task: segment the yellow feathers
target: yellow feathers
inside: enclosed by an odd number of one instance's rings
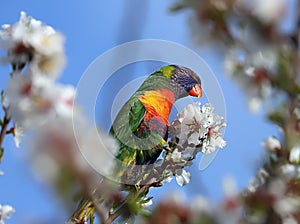
[[[138,98],[145,107],[147,112],[151,117],[155,117],[157,116],[163,118],[163,119],[166,125],[168,123],[168,119],[170,112],[171,109],[175,99],[174,94],[171,90],[165,89],[163,89],[159,90],[145,91],[145,93]]]
[[[174,69],[174,67],[172,66],[167,66],[163,67],[160,69],[165,77],[170,78]]]

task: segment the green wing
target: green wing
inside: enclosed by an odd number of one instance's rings
[[[118,114],[110,130],[110,134],[111,134],[116,138],[120,145],[120,149],[117,155],[118,159],[128,164],[142,164],[151,163],[155,161],[155,160],[166,143],[162,136],[159,135],[155,130],[150,132],[139,130],[139,126],[140,127],[145,115],[146,110],[143,104],[139,101],[139,97],[144,94],[145,91],[152,90],[163,89],[169,88],[169,80],[167,77],[163,76],[161,71],[157,71],[148,77],[142,85],[128,101],[127,101]]]
[[[131,97],[129,101],[125,104],[117,116],[110,130],[110,134],[112,134],[117,140],[120,146],[119,153],[118,151],[117,158],[123,162],[130,164],[135,163],[137,155],[137,149],[139,148],[135,140],[136,136],[134,134],[137,129],[140,125],[144,118],[145,112],[146,112],[145,108],[142,103],[138,99],[137,93]]]
[[[136,100],[130,108],[129,115],[129,124],[132,132],[135,132],[141,124],[142,120],[143,121],[146,111],[146,110],[143,104],[138,100]]]
[[[154,131],[145,130],[140,128],[145,116],[146,110],[143,104],[139,101],[138,96],[134,95],[123,107],[116,118],[111,129],[110,128],[110,133],[116,138],[120,146],[117,156],[118,159],[128,164],[143,164],[149,162],[152,156],[157,148],[162,148],[163,138],[159,134]]]
[[[139,97],[145,93],[145,91],[163,89],[169,88],[169,79],[163,76],[161,71],[157,71],[148,77],[142,85],[128,101],[127,101],[118,114],[110,130],[110,134],[114,135],[120,146],[116,158],[123,162],[123,165],[119,165],[116,169],[117,175],[121,176],[125,169],[130,166],[147,164],[154,162],[161,152],[166,143],[162,136],[160,136],[157,132],[144,129],[141,129],[141,125],[144,119],[146,112],[144,105],[139,101]]]

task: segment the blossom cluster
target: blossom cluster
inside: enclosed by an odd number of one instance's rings
[[[148,224],[153,223],[175,223],[179,224],[184,223],[205,223],[209,224],[218,223],[227,224],[238,223],[239,218],[242,214],[241,206],[242,206],[237,189],[236,184],[232,178],[228,177],[223,180],[224,200],[221,204],[210,201],[202,195],[197,195],[187,201],[180,192],[176,192],[167,195],[158,205],[154,210],[152,216],[144,218],[143,222]]]
[[[180,192],[176,192],[176,194],[167,196],[154,210],[153,215],[146,219],[143,223],[160,223],[161,219],[167,223],[206,223],[211,224],[220,223],[224,224],[241,223],[273,223],[275,222],[289,224],[295,224],[299,223],[298,214],[299,216],[300,202],[299,197],[293,193],[296,189],[297,180],[292,181],[292,185],[285,182],[287,177],[291,181],[291,176],[282,175],[272,179],[271,172],[261,169],[243,192],[239,192],[234,179],[228,177],[223,180],[223,185],[224,196],[222,202],[215,202],[204,197],[206,196],[198,195],[188,201],[184,200],[180,195]],[[299,177],[299,173],[295,177]],[[273,213],[269,214],[270,210]]]
[[[164,178],[163,182],[167,182],[171,180],[173,175],[175,176],[177,183],[181,186],[188,184],[190,182],[191,174],[183,168],[193,165],[192,161],[196,158],[196,154],[200,152],[206,154],[212,153],[219,148],[225,147],[226,143],[222,137],[224,129],[226,125],[225,119],[214,112],[214,107],[210,104],[204,104],[201,108],[199,101],[188,105],[177,115],[177,119],[172,122],[169,126],[169,136],[170,140],[169,145],[170,151],[165,151],[163,155],[163,159],[156,161],[156,169],[160,169],[163,167]]]
[[[6,219],[10,218],[12,213],[15,212],[14,208],[12,206],[8,205],[1,205],[0,203],[0,224],[5,224],[4,219]]]
[[[126,184],[137,185],[145,185],[149,184],[149,180],[154,186],[160,186],[171,181],[174,176],[178,185],[183,186],[189,183],[192,175],[185,169],[191,166],[199,153],[208,154],[215,152],[218,149],[226,146],[226,142],[223,138],[223,134],[226,124],[225,118],[215,113],[214,112],[214,107],[208,103],[201,106],[199,101],[194,103],[189,104],[181,111],[177,114],[177,118],[170,123],[168,127],[168,141],[160,157],[152,164],[148,164],[140,166],[133,166],[129,168],[123,173],[120,181]]]
[[[300,152],[300,147],[298,146],[294,147],[286,154],[280,141],[275,136],[271,136],[261,143],[262,144],[273,164],[267,164],[258,171],[256,176],[252,179],[243,193],[244,206],[249,210],[257,209],[260,210],[260,216],[248,214],[251,217],[257,219],[257,222],[263,222],[271,217],[268,213],[268,209],[272,209],[278,217],[279,220],[282,220],[282,223],[298,223],[298,218],[300,207],[300,197],[298,194],[299,189],[298,180],[300,176],[299,168]],[[264,205],[258,209],[259,204]],[[284,157],[288,158],[286,161]]]
[[[257,41],[258,36],[253,36],[255,33],[248,32],[248,27],[252,32],[253,25],[263,30],[260,31],[265,31],[269,30],[269,33],[261,33],[267,35],[280,24],[282,18],[286,15],[288,4],[288,0],[271,0],[261,1],[257,0],[253,1],[243,0],[208,0],[204,1],[190,0],[178,0],[171,9],[175,11],[189,8],[193,9],[193,13],[190,16],[189,22],[192,32],[193,37],[196,41],[197,44],[207,44],[212,41],[217,45],[221,37],[224,44],[235,44],[235,39],[236,37],[240,38],[246,34],[251,38],[256,37],[256,39],[252,39],[252,44]],[[244,26],[246,21],[248,26]],[[247,34],[242,32],[247,31]]]
[[[32,128],[46,122],[48,118],[57,116],[68,117],[72,117],[73,103],[75,93],[75,89],[71,86],[64,86],[56,83],[56,79],[63,69],[65,62],[63,40],[63,36],[51,27],[43,24],[42,22],[26,16],[22,11],[20,19],[15,25],[3,25],[0,34],[0,47],[6,53],[3,57],[1,61],[11,64],[13,69],[6,93],[6,97],[9,105],[9,112],[16,124],[24,128]]]
[[[16,146],[19,147],[24,130],[32,130],[30,145],[31,150],[30,157],[39,177],[55,186],[64,199],[70,200],[79,189],[79,185],[82,191],[87,191],[94,186],[98,185],[102,177],[93,170],[102,169],[104,175],[110,171],[114,164],[114,155],[117,149],[114,139],[101,131],[92,129],[80,111],[79,107],[74,103],[75,95],[75,90],[74,86],[60,84],[56,81],[65,65],[64,42],[64,36],[49,26],[21,12],[20,20],[15,25],[3,25],[0,31],[0,49],[3,53],[1,61],[12,66],[11,78],[2,96],[2,104],[5,114],[4,124],[0,123],[1,132],[14,135]],[[11,207],[3,206],[0,215],[0,222],[4,223],[3,219],[8,218],[13,210]],[[99,167],[91,167],[81,153],[97,160]],[[12,129],[8,128],[10,120],[14,123]],[[100,186],[97,190],[104,192]],[[73,126],[77,126],[76,133]],[[114,192],[112,188],[109,193]]]
[[[212,0],[203,1],[187,0],[180,0],[173,10],[185,8],[192,8],[192,12],[189,21],[191,28],[193,37],[197,44],[210,43],[225,52],[224,66],[226,75],[238,83],[246,93],[248,100],[249,109],[253,112],[258,112],[265,101],[274,95],[273,87],[286,90],[287,87],[282,85],[282,80],[287,78],[282,72],[290,72],[287,64],[287,60],[292,60],[293,50],[293,46],[290,41],[286,41],[282,37],[281,22],[288,12],[288,1],[284,0],[249,1],[245,0],[230,0],[226,1]]]
[[[47,76],[53,79],[59,75],[65,64],[64,45],[64,39],[63,35],[56,31],[51,27],[44,24],[40,21],[27,16],[25,12],[21,12],[20,20],[16,24],[12,25],[4,24],[0,33],[0,48],[6,51],[6,55],[2,60],[3,62],[11,64],[17,70],[22,70],[30,61],[30,69],[32,69],[34,74]]]
[[[213,43],[224,56],[224,73],[231,79],[235,81],[247,95],[249,109],[253,112],[258,112],[263,107],[267,119],[277,127],[279,137],[271,136],[262,143],[266,155],[256,175],[245,188],[242,192],[236,194],[233,200],[224,200],[228,207],[240,212],[232,214],[215,212],[212,214],[203,208],[202,217],[208,223],[269,223],[287,223],[292,224],[300,222],[300,186],[299,182],[300,174],[299,164],[300,158],[300,131],[299,127],[300,115],[299,110],[300,106],[299,67],[299,18],[298,7],[292,7],[299,3],[283,0],[250,1],[244,0],[230,0],[226,1],[212,0],[201,1],[189,0],[179,0],[173,9],[178,10],[190,8],[192,13],[189,21],[194,39],[200,44],[206,44]],[[293,26],[290,30],[283,27],[283,20],[294,13]],[[216,206],[214,211],[219,211],[221,206]]]
[[[14,25],[4,25],[0,33],[0,45],[6,54],[2,59],[3,61],[11,64],[13,69],[9,83],[5,95],[8,106],[8,111],[16,126],[25,129],[31,129],[35,130],[37,135],[35,143],[37,148],[52,148],[47,151],[58,154],[63,152],[63,147],[66,151],[71,148],[75,149],[79,141],[88,141],[92,142],[94,138],[97,139],[97,135],[91,137],[88,131],[79,133],[76,140],[73,130],[73,125],[81,125],[83,129],[89,130],[85,123],[85,119],[79,110],[79,107],[74,104],[75,90],[73,86],[60,84],[56,81],[62,70],[65,60],[63,41],[64,36],[52,28],[33,18],[27,17],[25,13],[21,12],[20,20]],[[115,151],[115,143],[111,141],[108,145],[112,148],[111,153]],[[66,158],[70,159],[75,153],[71,153]],[[103,140],[110,137],[104,136]],[[85,142],[81,145],[87,145]],[[77,167],[83,167],[77,164]],[[65,146],[63,143],[69,144]]]
[[[263,102],[267,99],[272,95],[272,82],[273,78],[277,71],[278,56],[278,52],[272,49],[266,49],[266,48],[256,52],[254,52],[246,58],[243,58],[243,54],[246,53],[241,50],[237,49],[233,49],[225,55],[224,67],[226,75],[237,82],[245,91],[248,97],[248,105],[249,109],[253,112],[258,112]]]

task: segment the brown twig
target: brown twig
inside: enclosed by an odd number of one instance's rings
[[[118,217],[122,214],[123,214],[123,213],[126,208],[126,202],[124,202],[119,208],[117,211],[109,215],[109,216],[104,223],[105,224],[110,224]]]
[[[95,197],[96,196],[92,194],[94,193],[92,193],[88,191],[87,190],[88,196],[92,202],[95,208],[96,212],[97,213],[98,213],[101,223],[104,223],[106,219],[106,212],[105,208],[101,205]]]
[[[6,135],[8,126],[10,122],[10,118],[6,115],[4,115],[3,122],[1,129],[0,136],[0,149],[2,146],[3,142]]]
[[[8,115],[8,111],[6,106],[4,102],[4,94],[2,90],[1,95],[1,102],[4,113],[3,121],[0,133],[0,149],[1,149],[6,135],[7,133],[8,126],[10,122],[11,118]],[[0,160],[1,162],[1,157]]]
[[[97,199],[95,194],[92,194],[94,193],[90,191],[89,183],[85,177],[83,177],[80,175],[79,181],[80,181],[83,187],[86,194],[86,195],[93,204],[94,207],[96,212],[99,216],[100,220],[100,223],[105,223],[106,217],[106,212],[105,208],[101,205]]]

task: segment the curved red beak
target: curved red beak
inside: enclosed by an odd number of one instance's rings
[[[192,96],[200,98],[202,95],[202,89],[200,85],[198,84],[197,84],[187,93],[191,96]]]

